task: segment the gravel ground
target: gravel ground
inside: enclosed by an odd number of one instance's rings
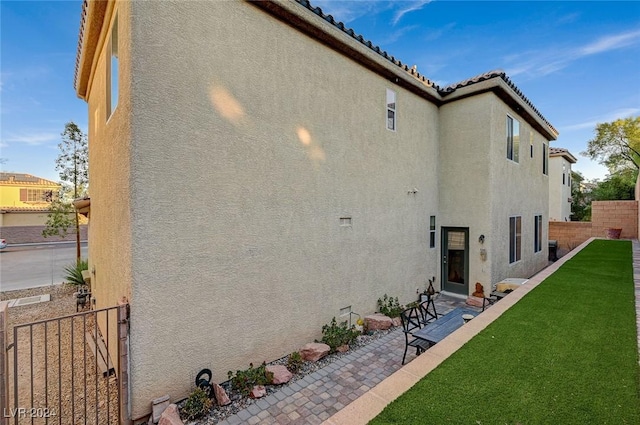
[[[104,377],[96,365],[93,353],[85,342],[85,332],[95,333],[95,313],[57,320],[26,327],[18,327],[18,340],[14,348],[8,351],[10,407],[26,408],[28,413],[21,417],[18,423],[32,423],[30,413],[34,413],[36,423],[45,423],[45,416],[49,415],[49,421],[65,424],[84,422],[91,424],[117,423],[117,383],[114,376]],[[10,308],[8,312],[8,344],[13,343],[14,326],[76,314],[75,288],[67,285],[53,285],[25,290],[0,292],[0,301],[46,294],[51,294],[51,301],[47,302]],[[14,356],[16,348],[18,355],[18,400],[16,404],[13,382]]]

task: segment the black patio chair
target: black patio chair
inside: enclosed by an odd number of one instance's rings
[[[434,301],[432,296],[428,295],[426,300],[424,300],[419,304],[419,308],[421,317],[421,324],[424,326],[430,322],[438,319],[438,315],[436,310]]]
[[[421,328],[421,314],[418,307],[412,307],[402,311],[400,316],[402,322],[403,330],[405,337],[405,348],[403,356],[402,365],[404,365],[409,345],[416,348],[416,355],[419,355],[428,349],[430,345],[428,341],[415,337],[411,334],[416,330]]]

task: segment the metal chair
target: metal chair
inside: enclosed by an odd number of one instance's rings
[[[426,301],[422,297],[423,301],[419,305],[419,309],[421,317],[421,323],[423,326],[434,320],[438,320],[438,316],[433,298],[431,295],[427,295]]]
[[[403,330],[405,337],[405,348],[403,356],[402,365],[404,365],[409,345],[416,348],[416,355],[419,355],[428,349],[430,345],[428,341],[414,337],[411,332],[421,328],[422,324],[421,322],[422,317],[418,307],[412,307],[402,311],[400,316],[402,322]]]

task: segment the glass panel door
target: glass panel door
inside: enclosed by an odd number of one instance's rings
[[[449,292],[467,295],[469,286],[468,283],[468,228],[443,228],[442,235],[442,273],[443,289]]]

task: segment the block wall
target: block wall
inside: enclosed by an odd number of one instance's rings
[[[42,237],[42,232],[46,226],[0,226],[0,237],[7,240],[6,241],[9,245],[13,244],[28,243],[59,242],[57,241],[75,241],[75,229],[71,229],[65,238],[51,236],[46,238]],[[80,228],[81,240],[87,240],[88,225],[81,225]]]

